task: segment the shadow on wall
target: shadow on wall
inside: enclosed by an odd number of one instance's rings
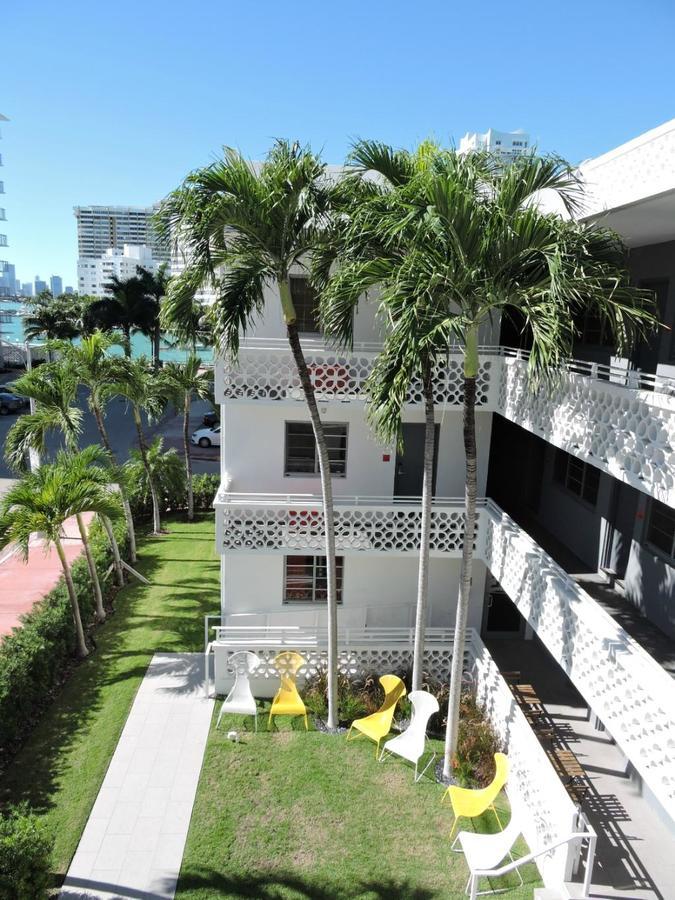
[[[663,559],[637,541],[633,540],[624,582],[626,597],[637,609],[664,632],[669,637],[675,639],[675,570]]]

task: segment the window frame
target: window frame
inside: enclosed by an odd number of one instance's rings
[[[589,463],[579,459],[573,455],[568,453],[560,448],[556,448],[553,469],[553,479],[556,484],[577,500],[592,509],[596,509],[598,503],[600,487],[600,471]],[[591,491],[594,491],[594,497],[591,501],[585,494],[589,486],[589,480],[595,480],[595,485],[591,484]],[[571,467],[581,466],[581,472],[571,472]],[[578,490],[573,486],[576,482],[579,486]]]
[[[285,420],[284,425],[283,477],[294,478],[302,478],[306,477],[315,478],[320,477],[318,453],[311,422],[304,420]],[[314,471],[289,471],[288,461],[289,457],[289,426],[300,425],[309,428],[314,445]],[[329,459],[331,466],[331,478],[346,478],[348,466],[349,448],[349,423],[341,422],[323,422],[324,432],[326,428],[344,428],[344,449],[343,472],[333,472],[333,462],[330,458],[330,446],[329,450]]]
[[[284,560],[282,590],[282,605],[297,606],[327,606],[327,599],[316,599],[317,587],[317,571],[322,564],[326,570],[326,556],[322,555],[295,553],[297,554],[284,554]],[[311,588],[311,599],[293,599],[288,597],[288,574],[289,560],[299,558],[312,559]],[[336,586],[337,604],[342,606],[343,602],[344,574],[344,556],[338,555],[336,559]],[[319,560],[324,561],[319,564]]]
[[[675,566],[675,510],[672,509],[654,498],[650,498],[649,501],[645,526],[645,542],[649,549],[672,566]],[[654,512],[658,512],[662,514],[662,510],[667,515],[673,517],[673,532],[670,539],[670,551],[665,550],[657,544],[653,542],[651,533],[652,529]]]

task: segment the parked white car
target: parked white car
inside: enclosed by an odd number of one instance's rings
[[[193,433],[191,437],[191,443],[201,447],[220,446],[220,424],[212,427],[204,427],[200,428]]]

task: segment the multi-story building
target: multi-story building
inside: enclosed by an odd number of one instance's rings
[[[74,293],[74,289],[71,285],[66,285],[64,291],[66,295],[70,295]]]
[[[21,284],[20,292],[21,296],[28,297],[33,296],[33,284],[29,282],[26,282]]]
[[[89,206],[73,208],[77,220],[78,252],[78,259],[98,259],[110,249],[122,251],[125,244],[140,246],[144,245],[151,248],[155,259],[165,262],[169,261],[168,249],[157,236],[152,224],[152,217],[157,207]]]
[[[479,510],[469,622],[471,638],[467,658],[494,722],[508,746],[513,766],[509,789],[525,798],[532,820],[524,831],[531,847],[541,847],[569,831],[581,811],[612,847],[623,839],[634,870],[645,871],[658,890],[675,883],[666,850],[675,834],[675,704],[673,697],[675,617],[675,381],[672,327],[675,323],[675,120],[583,166],[590,201],[584,215],[618,229],[630,247],[630,268],[635,281],[655,291],[664,327],[654,339],[640,343],[629,360],[617,358],[597,322],[587,315],[579,323],[578,357],[551,383],[532,387],[527,378],[527,335],[507,323],[483,334],[476,412]],[[326,586],[318,464],[310,422],[285,336],[279,300],[271,287],[256,335],[243,342],[236,365],[223,358],[216,360],[215,395],[221,409],[221,486],[215,499],[217,549],[221,556],[221,627],[215,634],[216,684],[223,688],[225,675],[217,650],[246,646],[268,656],[279,646],[299,646],[313,665],[324,644]],[[335,501],[341,666],[396,666],[409,662],[416,593],[424,421],[420,390],[412,389],[403,411],[403,450],[377,443],[365,419],[363,387],[383,337],[371,304],[363,302],[355,316],[353,350],[341,353],[323,342],[316,316],[316,297],[299,270],[291,275],[291,290],[329,444]],[[463,520],[462,370],[460,353],[451,353],[439,371],[428,621],[427,670],[446,678],[458,590]],[[485,643],[497,661],[511,654],[524,672],[541,660],[540,691],[555,688],[582,712],[566,720],[573,747],[582,747],[587,779],[605,779],[581,800],[561,783],[552,755],[519,720],[515,700],[494,667]],[[580,857],[561,851],[541,866],[547,884],[568,884]],[[624,835],[615,819],[622,803],[632,834]],[[644,880],[638,890],[614,891],[611,896],[643,897]],[[567,699],[557,700],[547,710],[564,710]],[[607,858],[599,878],[616,863]],[[617,792],[608,813],[607,792]]]
[[[55,298],[63,293],[63,281],[61,277],[57,275],[51,275],[50,278],[50,291]]]
[[[0,230],[0,271],[0,296],[6,297],[15,295],[16,291],[16,280],[14,267],[7,259],[3,258],[5,254],[4,248],[8,248],[8,240],[7,235],[4,231],[4,224],[6,220],[6,212],[3,201],[4,199],[4,181],[0,179]],[[0,122],[5,122],[9,121],[7,117],[0,113]],[[0,154],[0,170],[3,165],[2,154]]]
[[[78,259],[78,292],[83,295],[101,296],[108,293],[108,286],[113,275],[122,280],[137,276],[139,267],[153,273],[157,271],[162,262],[155,257],[151,248],[144,245],[139,245],[124,244],[122,249],[109,248],[98,258]]]
[[[34,281],[34,292],[37,297],[41,292],[46,291],[48,286],[46,281],[42,280],[39,275],[36,275]]]
[[[490,128],[486,133],[466,133],[460,140],[459,153],[481,150],[487,151],[502,157],[507,160],[513,159],[525,152],[531,146],[529,134],[521,130],[510,132],[503,132]]]

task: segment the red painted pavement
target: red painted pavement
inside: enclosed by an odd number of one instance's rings
[[[52,545],[45,554],[45,546],[43,541],[34,539],[31,543],[28,560],[24,562],[21,554],[10,548],[0,557],[0,637],[11,632],[12,628],[20,625],[19,617],[30,610],[34,604],[55,587],[62,575],[62,567],[57,553]],[[62,542],[67,559],[71,564],[83,550],[76,521],[73,517],[64,523],[64,536]],[[88,525],[91,520],[92,514],[85,514],[84,518]]]

